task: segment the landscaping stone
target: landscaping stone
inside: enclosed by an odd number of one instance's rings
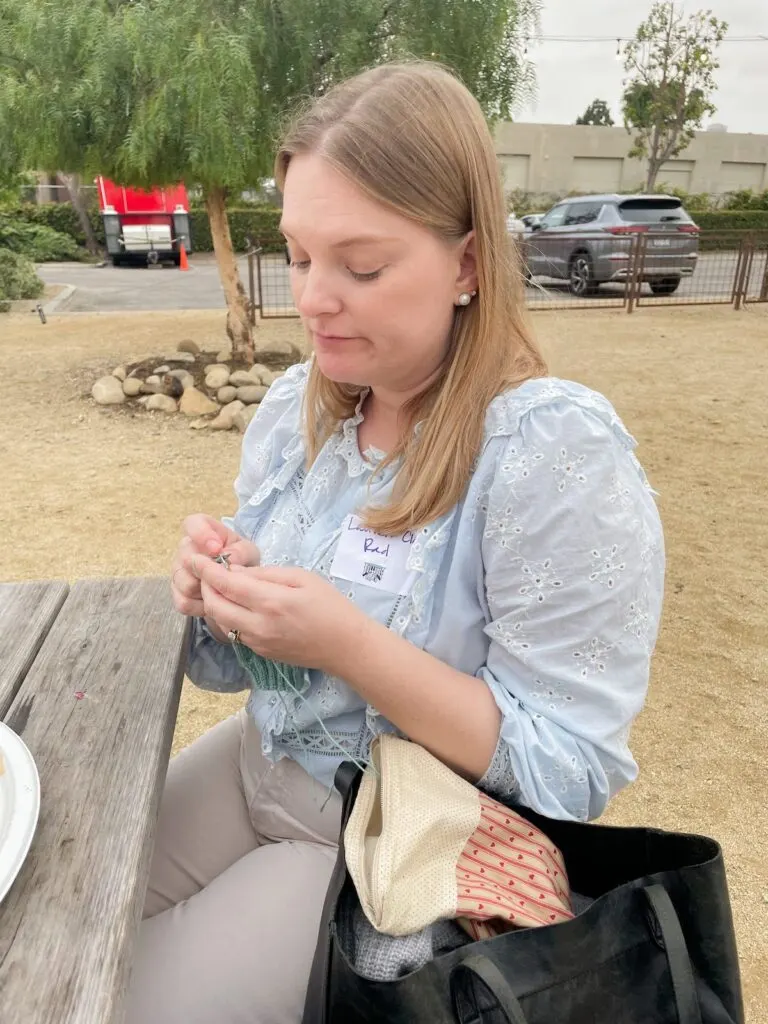
[[[213,390],[217,390],[227,385],[230,381],[230,373],[228,368],[215,365],[206,372],[205,382],[205,386]]]
[[[219,389],[216,396],[218,402],[224,405],[233,402],[237,396],[237,388],[233,386],[227,385]]]
[[[127,373],[127,369],[123,366],[117,366],[112,372],[112,376],[122,382],[126,379]]]
[[[128,397],[137,397],[141,392],[142,382],[139,378],[129,377],[123,381],[122,387],[124,394]]]
[[[224,406],[218,416],[209,423],[212,430],[229,430],[233,428],[235,424],[235,417],[247,407],[241,402],[236,400]]]
[[[101,405],[114,405],[123,404],[126,399],[123,389],[122,382],[117,378],[110,375],[101,378],[94,383],[91,393],[95,401]]]
[[[166,376],[175,377],[181,381],[183,389],[186,390],[187,388],[195,386],[195,378],[190,372],[184,369],[175,369],[170,371]]]
[[[179,408],[184,415],[198,417],[218,412],[220,406],[214,401],[209,398],[195,387],[192,387],[185,390],[181,398]]]
[[[250,405],[240,410],[234,417],[234,425],[240,432],[244,433],[256,413],[258,406],[254,405]]]
[[[196,356],[190,352],[180,351],[179,352],[163,355],[162,359],[169,363],[194,363],[196,360]]]
[[[250,368],[248,372],[254,383],[268,385],[271,381],[271,372],[267,367],[262,364],[257,363]]]
[[[174,413],[178,411],[178,406],[176,401],[170,396],[162,394],[157,394],[148,397],[146,404],[147,409],[153,411],[160,411],[166,413]]]
[[[177,346],[177,351],[180,352],[189,353],[196,356],[200,353],[200,348],[192,339],[184,339]]]
[[[237,399],[246,404],[253,404],[261,402],[268,390],[265,386],[261,385],[250,384],[250,385],[241,386],[237,388]]]

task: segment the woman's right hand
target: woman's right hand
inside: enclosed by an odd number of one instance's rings
[[[258,547],[231,530],[218,520],[203,514],[193,514],[185,519],[183,526],[184,535],[179,545],[171,568],[171,586],[174,606],[182,614],[195,617],[204,615],[200,581],[191,570],[191,560],[196,555],[204,555],[214,558],[223,553],[227,554],[231,563],[246,566],[256,566],[260,564],[260,555]],[[217,635],[222,631],[213,629],[219,640],[224,637]]]

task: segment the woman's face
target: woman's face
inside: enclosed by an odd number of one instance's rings
[[[471,240],[449,245],[425,228],[373,201],[319,156],[305,154],[291,159],[285,183],[282,225],[292,262],[291,279],[295,303],[309,331],[319,369],[330,380],[398,392],[411,392],[431,378],[444,359],[457,300],[461,292],[476,289]]]

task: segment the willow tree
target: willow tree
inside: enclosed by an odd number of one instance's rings
[[[539,0],[203,0],[0,0],[0,24],[4,8],[13,13],[0,33],[0,54],[6,49],[17,63],[7,95],[21,116],[13,121],[31,135],[26,143],[20,139],[28,166],[84,173],[101,173],[127,184],[145,186],[184,181],[202,188],[227,308],[227,329],[236,355],[253,359],[253,339],[227,219],[227,201],[270,174],[278,128],[293,103],[366,66],[407,54],[441,60],[456,68],[491,118],[505,116],[533,86],[533,73],[523,56],[525,40],[537,25]],[[57,52],[64,30],[64,54]]]

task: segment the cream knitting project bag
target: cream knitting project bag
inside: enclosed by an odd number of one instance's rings
[[[374,740],[371,749],[371,767],[365,772],[345,834],[346,862],[365,915],[376,930],[392,936],[411,934],[440,919],[456,918],[475,939],[487,938],[514,927],[533,927],[560,922],[572,918],[570,893],[562,855],[549,839],[523,817],[490,798],[448,768],[419,745],[385,733]]]

